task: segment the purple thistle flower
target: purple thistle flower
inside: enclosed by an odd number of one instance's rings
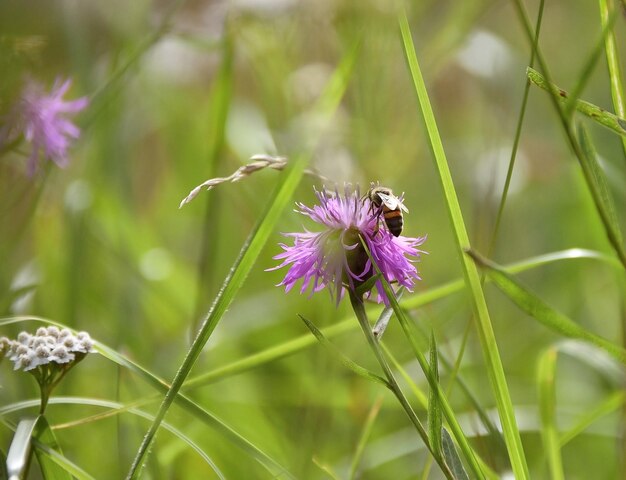
[[[424,242],[426,237],[413,238],[401,236],[395,237],[390,233],[377,209],[373,206],[368,198],[361,198],[358,192],[346,188],[344,194],[315,191],[320,204],[310,208],[298,202],[296,212],[307,216],[325,228],[320,232],[287,233],[283,235],[294,238],[294,245],[279,244],[284,251],[272,258],[283,261],[271,271],[289,265],[289,270],[279,286],[284,285],[286,291],[291,290],[298,280],[302,279],[300,293],[304,293],[312,283],[311,294],[328,287],[338,303],[344,294],[344,287],[354,290],[373,275],[375,270],[360,240],[361,236],[384,277],[390,282],[394,281],[411,291],[415,281],[420,279],[416,268],[407,256],[418,260],[422,251],[416,248]],[[376,301],[389,304],[380,280],[374,284],[377,291]]]
[[[78,138],[80,134],[80,129],[66,117],[70,114],[74,114],[84,109],[89,101],[84,97],[71,101],[64,101],[62,97],[66,94],[71,84],[69,78],[63,82],[57,79],[50,93],[46,93],[40,83],[28,79],[19,100],[8,117],[8,123],[0,131],[0,144],[13,141],[19,134],[23,134],[25,139],[32,144],[32,152],[29,158],[27,168],[28,175],[32,176],[37,171],[42,154],[63,169],[68,165],[67,153],[72,141]]]

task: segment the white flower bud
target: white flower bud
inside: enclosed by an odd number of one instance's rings
[[[75,359],[74,355],[68,352],[68,350],[63,346],[57,346],[51,353],[50,360],[60,364],[68,363]]]
[[[47,335],[57,338],[59,337],[60,331],[57,326],[49,326],[47,329]]]
[[[63,328],[60,332],[58,337],[59,339],[60,340],[65,338],[69,336],[71,336],[71,332],[69,329],[65,328]]]
[[[21,344],[23,345],[28,344],[31,338],[31,335],[28,333],[23,331],[18,334],[17,341]]]

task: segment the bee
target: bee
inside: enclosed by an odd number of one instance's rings
[[[370,200],[372,209],[378,209],[377,214],[383,216],[386,225],[391,234],[397,237],[401,234],[403,227],[403,211],[408,213],[408,209],[404,205],[400,199],[393,194],[392,190],[386,187],[378,186],[372,186],[366,196]]]

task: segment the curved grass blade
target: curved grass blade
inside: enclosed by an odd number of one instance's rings
[[[72,476],[63,466],[58,463],[60,458],[64,459],[60,445],[44,416],[40,415],[37,420],[33,434],[35,449],[35,454],[41,469],[43,478],[47,480],[72,480]]]
[[[626,119],[622,118],[595,105],[577,98],[574,105],[576,110],[580,113],[590,118],[619,135],[626,136]],[[564,105],[569,101],[569,96],[568,92],[549,82],[537,71],[530,67],[527,67],[527,78],[535,85],[558,96],[561,104]]]
[[[556,401],[555,378],[557,355],[557,350],[553,347],[549,347],[541,356],[539,360],[537,377],[540,415],[541,419],[541,435],[543,443],[543,448],[547,455],[550,473],[550,478],[557,480],[564,480],[564,475],[559,440],[558,430],[556,424]]]
[[[382,405],[383,397],[379,396],[375,401],[367,416],[366,421],[359,439],[351,464],[348,480],[353,480],[357,478],[357,471],[365,446],[371,434],[372,429]]]
[[[273,232],[283,211],[287,205],[302,177],[309,158],[312,154],[310,150],[296,157],[291,166],[286,170],[284,179],[275,190],[264,214],[244,245],[232,269],[224,283],[177,373],[161,405],[154,421],[143,440],[128,473],[129,480],[138,478],[140,471],[159,426],[207,341],[251,270],[262,249]],[[346,88],[358,50],[357,44],[345,57],[330,81],[316,108],[328,119],[335,110]]]
[[[230,441],[259,462],[269,471],[275,475],[281,475],[289,478],[293,478],[286,468],[214,415],[207,411],[179,391],[174,401],[181,407],[204,423],[217,431]],[[136,374],[161,393],[168,392],[169,385],[163,380],[103,343],[94,341],[95,349],[106,358]],[[68,328],[61,323],[41,317],[27,316],[19,316],[0,320],[0,326],[27,321],[37,321],[64,328]]]
[[[320,330],[310,321],[303,316],[298,314],[299,317],[322,345],[326,348],[345,366],[358,375],[369,380],[383,385],[390,389],[391,387],[387,381],[378,375],[377,375],[354,362],[346,356],[328,340],[324,336]]]
[[[152,421],[154,416],[139,409],[134,406],[138,402],[128,405],[112,401],[92,398],[78,397],[53,397],[49,403],[59,405],[86,405],[106,408],[111,411],[101,414],[97,414],[83,419],[52,426],[53,431],[70,428],[87,423],[96,421],[107,418],[120,413],[129,413]],[[223,474],[208,455],[190,438],[177,428],[164,421],[163,428],[169,431],[197,452],[200,457],[212,468],[219,479],[226,480]],[[40,400],[27,400],[4,406],[0,410],[0,418],[14,412],[31,408],[38,406]],[[78,478],[82,478],[71,470],[66,468],[66,470]],[[68,459],[63,459],[67,463]],[[88,474],[86,478],[91,478]]]
[[[289,478],[293,478],[286,468],[247,439],[234,430],[220,419],[203,408],[179,391],[174,398],[175,403],[200,420],[214,429],[258,461],[269,471],[275,475],[281,475]],[[97,342],[95,344],[99,352],[112,361],[132,371],[137,374],[162,393],[169,391],[169,385],[161,379],[104,344]]]
[[[538,321],[552,330],[571,338],[575,338],[587,341],[601,348],[622,363],[626,363],[626,350],[603,338],[584,329],[566,316],[554,309],[493,262],[481,256],[476,252],[469,249],[468,254],[487,274],[497,287],[524,311]]]
[[[459,456],[454,443],[449,433],[444,426],[441,431],[441,440],[444,458],[451,470],[455,479],[458,480],[469,480],[468,474],[467,474]]]
[[[465,226],[460,206],[426,88],[416,55],[406,13],[403,9],[399,17],[399,23],[404,49],[420,107],[421,115],[425,123],[434,159],[446,201],[447,210],[453,229],[467,287],[471,297],[483,353],[487,366],[487,371],[494,393],[503,429],[504,436],[514,474],[520,480],[526,480],[529,476],[528,468],[503,367],[481,284],[480,278],[476,266],[463,255],[463,251],[470,247],[469,239]],[[467,460],[474,464],[473,473],[477,474],[480,470],[473,456],[467,459],[470,449],[465,454]],[[454,435],[459,442],[458,430]],[[429,375],[429,381],[433,379]]]
[[[21,420],[18,424],[7,455],[6,464],[6,469],[8,473],[8,478],[13,479],[20,479],[25,477],[30,463],[32,447],[31,441],[37,422],[37,418],[27,418]]]

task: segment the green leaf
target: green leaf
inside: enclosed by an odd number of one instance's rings
[[[455,445],[449,433],[444,426],[441,431],[441,440],[444,458],[446,463],[452,472],[453,475],[456,480],[470,480],[456,449]]]
[[[476,252],[469,250],[468,254],[480,267],[484,269],[489,277],[499,289],[521,309],[538,321],[552,330],[570,338],[576,338],[587,341],[601,348],[621,362],[626,364],[626,350],[603,338],[584,329],[572,320],[549,305],[529,289],[516,280],[498,265],[480,255]]]
[[[436,389],[430,388],[428,407],[428,417],[429,437],[435,454],[441,455],[442,451],[442,446],[441,442],[442,436],[442,413],[437,394]],[[431,330],[430,345],[430,367],[431,373],[436,382],[439,383],[438,356],[436,341],[433,333]]]
[[[341,363],[359,376],[383,385],[390,389],[389,383],[385,379],[362,367],[354,362],[346,356],[328,340],[324,336],[320,330],[310,321],[301,315],[297,314],[321,344],[331,352]]]
[[[619,135],[626,136],[626,120],[591,103],[577,99],[575,102],[575,107],[577,111],[590,118]],[[527,76],[532,83],[546,91],[551,92],[557,97],[563,106],[568,102],[569,96],[567,92],[556,85],[547,81],[544,76],[532,68],[527,67]]]

